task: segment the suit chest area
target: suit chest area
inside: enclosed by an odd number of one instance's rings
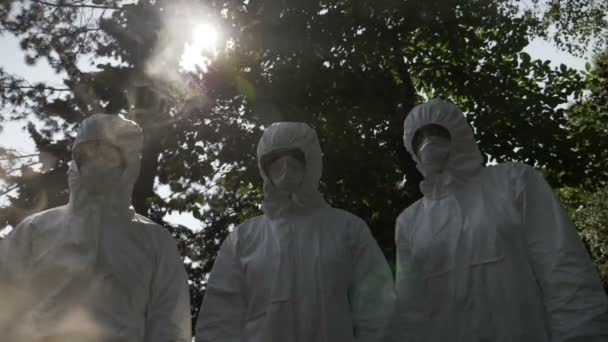
[[[496,189],[491,189],[480,184],[474,184],[437,201],[423,201],[420,205],[414,221],[416,229],[411,242],[416,262],[426,276],[443,273],[456,268],[465,269],[479,265],[498,263],[512,252],[519,251],[522,247],[522,222],[521,213],[514,201]]]
[[[316,219],[306,221],[270,222],[255,228],[255,233],[248,236],[246,244],[241,250],[240,260],[244,270],[246,286],[250,303],[255,306],[262,306],[272,301],[285,300],[302,302],[305,297],[312,293],[320,295],[347,291],[352,270],[352,255],[349,245],[347,226],[338,223]]]
[[[137,237],[129,231],[130,226],[105,224],[97,228],[82,226],[77,226],[76,223],[67,219],[58,223],[53,227],[46,227],[38,230],[32,240],[32,256],[29,263],[29,285],[45,302],[65,303],[66,307],[70,305],[79,305],[85,310],[101,315],[132,317],[137,316],[143,317],[153,274],[155,259],[148,249],[144,233]]]

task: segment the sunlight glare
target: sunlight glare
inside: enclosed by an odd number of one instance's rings
[[[216,46],[218,38],[218,32],[213,26],[206,24],[199,24],[194,27],[192,31],[192,41],[184,43],[184,50],[180,62],[180,67],[183,71],[190,72],[194,72],[198,66],[205,72],[211,60],[217,53]]]

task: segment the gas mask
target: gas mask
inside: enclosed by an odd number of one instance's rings
[[[80,179],[80,185],[90,193],[101,194],[111,191],[116,191],[121,185],[121,178],[124,170],[119,166],[111,165],[98,160],[90,160],[79,167]]]
[[[305,166],[302,162],[295,158],[290,156],[284,156],[274,160],[268,167],[267,172],[270,180],[277,189],[288,192],[296,192],[299,188],[304,180]]]
[[[116,191],[121,185],[121,180],[124,169],[124,163],[120,151],[115,147],[96,141],[83,143],[76,148],[76,163],[78,167],[79,175],[79,183],[82,188],[93,194],[102,194],[111,191]]]
[[[417,166],[418,170],[426,177],[424,178],[432,177],[441,173],[445,169],[449,155],[451,144],[450,140],[447,138],[439,136],[431,136],[424,138],[417,152],[418,161]]]

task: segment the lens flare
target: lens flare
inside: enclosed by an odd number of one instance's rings
[[[199,24],[194,27],[192,31],[192,41],[184,43],[184,50],[180,62],[180,69],[187,72],[194,72],[198,66],[201,70],[206,71],[211,59],[216,55],[217,51],[218,31],[212,25],[206,24]]]

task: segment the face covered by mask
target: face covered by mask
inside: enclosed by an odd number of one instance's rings
[[[449,155],[451,143],[449,138],[440,136],[429,136],[424,138],[417,152],[418,161],[417,168],[426,178],[438,175],[445,169]]]
[[[80,183],[83,188],[89,191],[89,193],[96,194],[102,194],[110,191],[114,191],[119,184],[122,174],[122,168],[113,165],[109,165],[101,161],[95,160],[87,161],[87,162],[79,168],[80,174]]]
[[[268,167],[268,176],[277,189],[288,192],[296,192],[303,182],[305,171],[305,165],[299,160],[291,156],[283,156],[273,161],[272,161]]]
[[[99,142],[87,142],[78,146],[77,151],[78,156],[77,161],[80,177],[80,184],[82,188],[87,190],[90,194],[103,194],[109,191],[115,191],[117,186],[119,186],[123,171],[122,161],[120,151],[115,147]]]

